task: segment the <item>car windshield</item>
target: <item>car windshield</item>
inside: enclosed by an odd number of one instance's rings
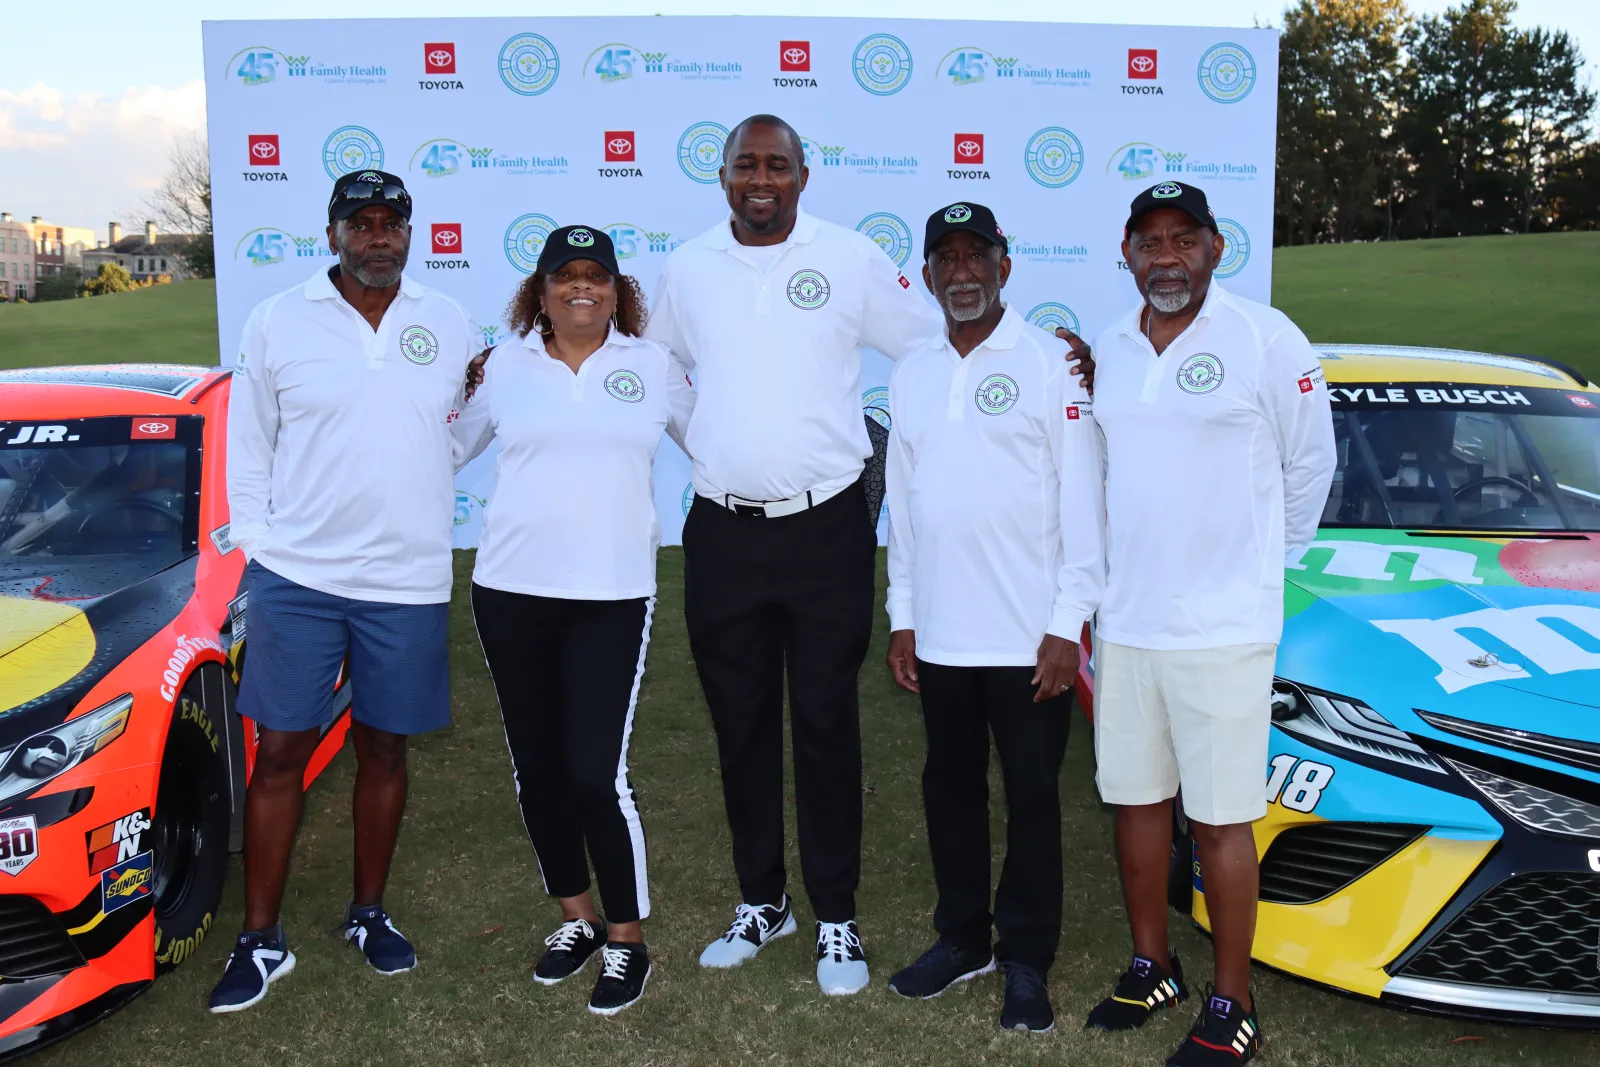
[[[1323,517],[1323,526],[1496,530],[1600,530],[1600,394],[1552,389],[1498,388],[1456,383],[1330,384],[1339,464]]]
[[[46,598],[80,585],[85,566],[101,575],[77,593],[94,597],[178,561],[196,548],[199,418],[133,418],[124,416],[34,423],[10,422],[0,426],[0,591],[28,596],[39,582],[60,577],[64,588],[37,592]]]

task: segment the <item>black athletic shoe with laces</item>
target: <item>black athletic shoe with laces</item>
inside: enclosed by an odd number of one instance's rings
[[[651,964],[645,943],[606,942],[601,952],[601,970],[589,1002],[589,1012],[607,1016],[616,1014],[635,1002],[641,997],[651,971]]]
[[[535,981],[549,986],[560,983],[582,969],[591,957],[606,943],[606,923],[595,924],[583,919],[571,919],[563,922],[544,942],[547,948],[536,967],[533,976]]]
[[[1047,1032],[1054,1027],[1054,1014],[1043,975],[1033,967],[1012,961],[1001,964],[1006,980],[1000,1023],[1002,1029],[1018,1031]]]
[[[1168,1067],[1237,1067],[1252,1060],[1261,1045],[1260,1026],[1254,1008],[1247,1012],[1233,999],[1216,995],[1208,985],[1204,1005],[1188,1036],[1168,1060]]]
[[[1142,1026],[1156,1012],[1174,1005],[1188,998],[1180,961],[1176,955],[1169,956],[1169,967],[1165,969],[1153,960],[1135,954],[1130,966],[1120,977],[1113,995],[1091,1009],[1085,1026],[1111,1032],[1130,1030]]]
[[[964,950],[942,936],[915,961],[895,974],[889,981],[890,989],[901,996],[918,999],[928,999],[937,996],[953,985],[996,970],[992,950],[973,952]]]

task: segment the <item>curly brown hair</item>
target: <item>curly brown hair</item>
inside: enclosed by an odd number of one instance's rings
[[[546,275],[536,271],[520,285],[507,308],[507,320],[513,332],[522,338],[536,328],[536,320],[543,310],[542,298]],[[647,316],[646,305],[642,290],[636,279],[623,273],[614,276],[617,292],[616,329],[625,336],[636,337],[642,334]],[[540,335],[547,336],[550,332],[549,319],[547,315]]]

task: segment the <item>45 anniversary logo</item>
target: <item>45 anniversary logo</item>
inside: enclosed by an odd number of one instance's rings
[[[315,80],[325,85],[381,85],[387,83],[388,73],[384,64],[367,62],[359,58],[341,57],[339,62],[330,65],[307,54],[294,54],[266,45],[255,45],[240,50],[229,58],[226,69],[226,78],[245,87],[255,87],[275,83],[281,77],[289,81]]]
[[[1230,181],[1253,182],[1260,177],[1260,168],[1254,163],[1238,160],[1218,160],[1192,157],[1188,152],[1166,149],[1147,142],[1131,142],[1116,149],[1108,160],[1105,170],[1108,175],[1117,174],[1124,180],[1146,183],[1158,177],[1168,177],[1191,181]]]
[[[599,46],[590,53],[583,66],[583,77],[594,78],[604,85],[615,84],[631,80],[637,76],[670,75],[682,80],[719,81],[742,81],[743,77],[742,63],[732,59],[711,57],[682,58],[665,51],[648,51],[623,42],[611,42]]]
[[[982,48],[968,45],[947,52],[935,69],[935,76],[939,81],[958,87],[986,84],[1049,86],[1073,88],[1090,88],[1093,73],[1087,68],[1066,66],[1012,56],[1000,56]]]
[[[478,174],[492,172],[516,176],[558,176],[568,174],[569,160],[564,154],[545,154],[535,150],[497,151],[491,146],[472,146],[463,141],[450,138],[434,138],[424,142],[411,154],[407,173],[420,173],[430,179],[450,177],[461,173]]]

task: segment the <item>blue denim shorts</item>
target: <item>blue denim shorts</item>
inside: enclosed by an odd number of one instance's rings
[[[448,604],[396,604],[350,599],[303,587],[253,561],[247,567],[246,653],[238,704],[239,713],[269,729],[300,732],[332,722],[334,693],[342,663],[348,653],[353,718],[376,729],[397,734],[419,734],[449,726]]]

